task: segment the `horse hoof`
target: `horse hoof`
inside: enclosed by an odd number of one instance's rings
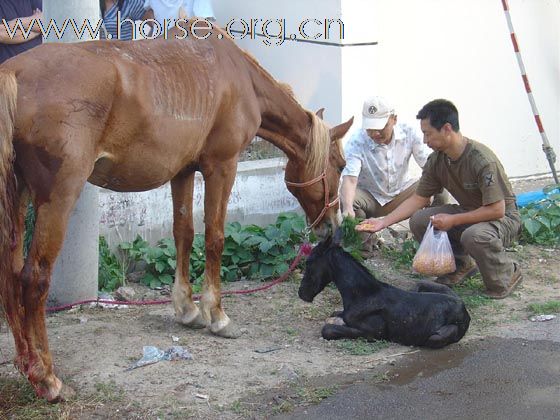
[[[206,328],[208,325],[208,321],[204,318],[200,312],[192,319],[187,319],[186,315],[181,317],[176,317],[176,321],[184,325],[189,328],[194,329],[199,329]]]
[[[74,398],[76,394],[74,390],[70,387],[62,383],[60,380],[56,379],[56,384],[54,387],[46,388],[46,386],[38,386],[36,389],[37,395],[45,399],[50,403],[57,403],[61,402],[68,401]]]
[[[235,339],[241,336],[241,331],[231,322],[228,324],[224,327],[218,330],[216,330],[211,326],[210,331],[215,335],[225,338]]]
[[[70,386],[66,385],[63,382],[60,392],[55,401],[48,401],[51,402],[60,402],[69,401],[73,399],[76,395],[76,392]]]
[[[344,326],[346,325],[343,319],[344,318],[342,318],[338,316],[334,316],[326,319],[325,323],[327,324],[334,325]]]

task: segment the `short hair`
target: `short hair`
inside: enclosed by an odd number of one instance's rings
[[[437,99],[431,101],[422,107],[422,109],[417,114],[416,118],[421,120],[425,119],[429,119],[431,126],[439,130],[447,123],[449,123],[454,131],[458,132],[460,128],[457,108],[455,106],[451,101],[443,99]]]

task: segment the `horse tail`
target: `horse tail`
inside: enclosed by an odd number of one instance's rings
[[[15,231],[16,209],[16,180],[14,170],[14,163],[15,153],[13,147],[14,124],[17,99],[17,82],[14,72],[0,70],[0,302],[5,307],[10,303],[3,300],[9,300],[9,291],[13,274],[12,259],[16,242]]]

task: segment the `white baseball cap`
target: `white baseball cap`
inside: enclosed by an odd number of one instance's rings
[[[395,114],[394,108],[383,98],[379,96],[374,96],[364,101],[362,115],[362,129],[373,129],[380,130],[384,128],[390,116]]]

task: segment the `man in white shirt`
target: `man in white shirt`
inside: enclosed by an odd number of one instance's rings
[[[414,193],[418,179],[410,178],[408,172],[409,160],[413,156],[419,167],[423,167],[431,151],[423,142],[423,136],[420,130],[403,123],[398,123],[395,109],[382,97],[376,96],[364,101],[362,128],[355,131],[345,146],[346,166],[342,173],[341,200],[343,215],[360,218],[368,218],[385,216]],[[446,203],[447,193],[445,192],[434,197],[434,204],[441,205]]]

